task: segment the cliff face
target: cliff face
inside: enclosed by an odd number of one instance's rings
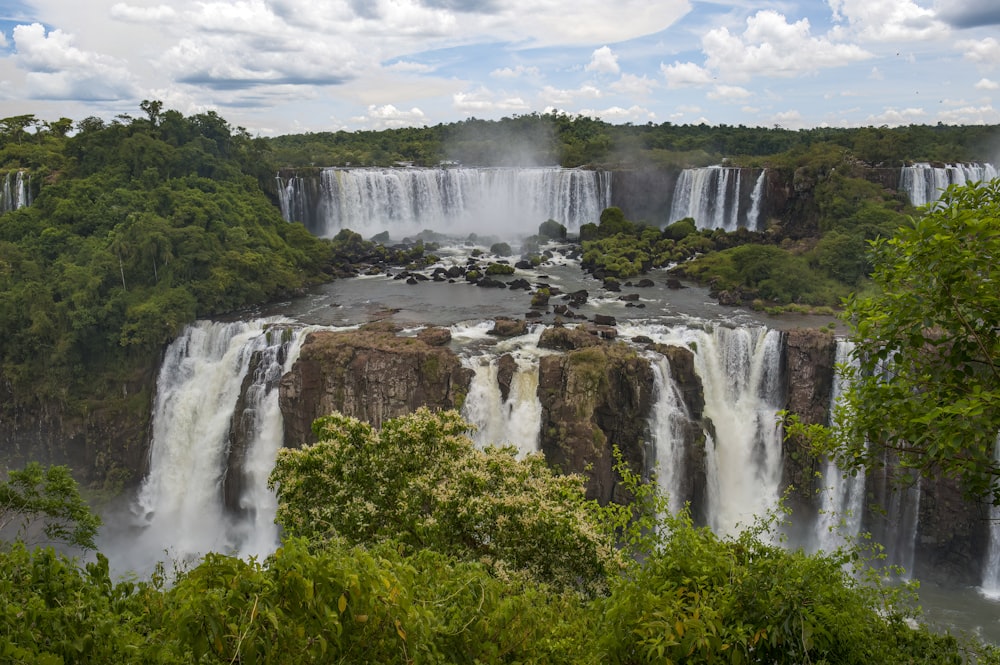
[[[19,468],[32,461],[47,465],[68,465],[82,486],[117,491],[123,487],[137,482],[145,471],[155,367],[151,365],[144,373],[123,384],[121,397],[96,401],[93,406],[83,405],[71,408],[63,404],[40,400],[27,400],[15,393],[8,379],[0,372],[0,476],[6,469]]]
[[[617,484],[614,472],[613,447],[618,446],[631,469],[641,473],[648,467],[648,420],[653,394],[653,374],[649,361],[639,355],[634,348],[618,343],[602,343],[593,336],[579,328],[571,330],[552,328],[544,332],[539,345],[550,348],[572,348],[564,354],[543,357],[540,362],[538,396],[542,404],[541,448],[550,464],[565,473],[582,473],[587,479],[587,495],[603,503],[626,500]]]
[[[310,426],[316,418],[337,411],[379,426],[384,420],[402,415],[423,406],[438,409],[459,408],[467,393],[473,372],[462,367],[457,356],[445,347],[431,345],[422,339],[411,337],[398,337],[392,327],[384,324],[373,324],[357,331],[341,332],[314,332],[307,338],[291,371],[282,378],[279,389],[279,403],[284,419],[285,445],[292,447],[315,441]]]

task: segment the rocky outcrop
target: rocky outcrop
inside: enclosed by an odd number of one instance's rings
[[[408,413],[422,406],[438,409],[460,408],[470,385],[472,371],[462,367],[457,356],[445,347],[430,345],[417,337],[399,337],[391,325],[383,323],[366,326],[354,332],[312,332],[302,346],[298,360],[280,382],[279,402],[285,425],[284,439],[287,446],[295,446],[314,441],[310,426],[316,418],[337,411],[379,426],[384,420]]]
[[[16,393],[12,383],[0,372],[0,477],[6,469],[22,468],[28,462],[38,462],[44,465],[68,465],[81,486],[115,492],[137,482],[145,471],[156,364],[154,358],[145,368],[117,386],[118,394],[92,403],[83,402],[73,406],[58,401],[35,398]]]
[[[542,406],[541,431],[541,448],[548,462],[562,472],[584,474],[588,495],[602,503],[627,500],[615,479],[613,448],[618,445],[626,462],[636,471],[642,473],[648,468],[648,416],[652,404],[653,374],[649,362],[626,344],[598,343],[571,350],[564,354],[543,357],[540,362],[538,395]],[[575,337],[582,342],[587,338],[571,332],[564,339]]]

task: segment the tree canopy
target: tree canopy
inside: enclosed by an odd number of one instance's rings
[[[939,200],[898,230],[894,236],[872,242],[873,280],[879,291],[864,297],[851,297],[844,316],[853,324],[852,338],[857,367],[849,369],[850,386],[838,419],[837,442],[844,461],[876,465],[888,449],[905,465],[926,474],[942,472],[961,477],[973,496],[992,492],[994,503],[1000,503],[1000,463],[996,459],[1000,417],[1000,181],[950,187]]]

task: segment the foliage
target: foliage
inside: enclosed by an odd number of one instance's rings
[[[67,466],[55,466],[43,467],[37,463],[30,463],[23,470],[9,470],[7,480],[0,483],[0,532],[10,527],[15,527],[15,540],[35,539],[39,532],[50,542],[56,541],[76,547],[88,549],[95,549],[94,539],[101,522],[100,518],[92,513],[88,505],[80,496],[78,487]]]
[[[508,257],[512,255],[512,250],[509,244],[505,242],[499,242],[491,245],[490,249],[490,253],[501,257]]]
[[[1000,294],[1000,182],[950,187],[939,201],[898,231],[893,238],[873,242],[874,282],[880,291],[867,297],[852,297],[844,317],[853,324],[854,355],[860,365],[851,371],[846,403],[838,418],[837,442],[841,456],[849,463],[877,464],[884,449],[892,450],[905,465],[929,474],[943,471],[962,478],[972,494],[980,496],[992,490],[995,503],[1000,503],[999,465],[994,455],[1000,424]]]
[[[593,592],[599,590],[620,563],[608,540],[590,518],[581,477],[555,475],[539,454],[517,459],[513,448],[476,449],[467,435],[470,427],[455,411],[434,413],[424,409],[384,422],[380,431],[355,419],[336,414],[316,420],[313,429],[320,442],[298,450],[281,450],[271,478],[279,499],[277,520],[288,533],[319,543],[338,536],[352,543],[377,543],[392,539],[413,548],[430,548],[464,560],[482,562],[499,576],[518,575],[558,587]]]
[[[540,224],[538,231],[538,235],[544,238],[555,240],[565,240],[567,236],[567,230],[565,226],[555,220],[550,219]]]

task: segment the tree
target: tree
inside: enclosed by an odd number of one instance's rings
[[[839,413],[836,440],[841,458],[851,463],[876,464],[886,449],[898,455],[902,464],[928,474],[940,471],[962,478],[969,493],[979,496],[992,491],[994,503],[1000,504],[1000,466],[995,455],[1000,427],[1000,180],[991,183],[949,187],[940,200],[890,238],[872,242],[874,271],[871,277],[880,290],[876,295],[849,299],[846,314],[852,324],[857,368],[851,371],[847,399]]]
[[[338,536],[353,544],[370,544],[393,540],[415,549],[429,548],[465,560],[484,562],[500,575],[523,574],[536,581],[591,592],[601,587],[621,562],[610,537],[595,518],[596,505],[585,499],[582,477],[555,475],[539,454],[516,460],[514,448],[476,449],[467,435],[471,426],[454,411],[434,413],[425,408],[384,423],[380,431],[356,419],[337,414],[318,419],[312,427],[320,442],[311,446],[280,451],[271,479],[279,500],[277,520],[289,534],[320,542]]]
[[[80,496],[78,487],[67,466],[42,467],[39,463],[30,463],[22,470],[9,471],[7,481],[0,483],[0,531],[9,527],[15,528],[15,540],[23,540],[37,529],[48,539],[87,549],[95,549],[94,538],[100,525],[100,518],[92,513],[88,505]]]

